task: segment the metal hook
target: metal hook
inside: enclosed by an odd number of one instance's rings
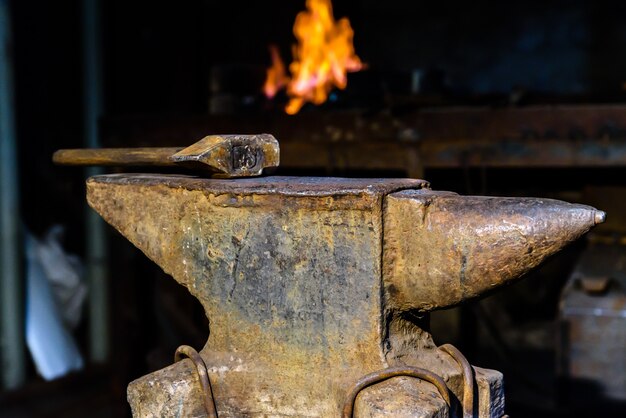
[[[182,360],[183,356],[189,358],[195,365],[200,382],[204,395],[204,405],[209,418],[218,418],[216,407],[206,365],[199,353],[193,348],[187,345],[183,345],[178,347],[175,353],[175,362]]]
[[[437,348],[449,354],[461,367],[464,382],[462,406],[463,414],[463,418],[473,418],[474,400],[474,383],[473,368],[465,357],[457,348],[450,344],[445,344]]]
[[[450,408],[450,398],[446,384],[441,377],[434,373],[424,369],[407,366],[400,366],[398,367],[393,367],[374,372],[365,376],[358,380],[354,386],[349,392],[343,407],[342,418],[352,418],[354,405],[357,396],[364,388],[388,379],[393,377],[404,376],[417,378],[431,383],[435,386],[446,403]]]

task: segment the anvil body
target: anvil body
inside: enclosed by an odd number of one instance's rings
[[[603,213],[589,207],[545,199],[466,197],[447,192],[433,192],[426,181],[406,179],[350,179],[287,177],[223,180],[176,176],[127,174],[93,177],[88,182],[88,201],[93,208],[167,273],[184,286],[202,303],[210,323],[210,338],[200,353],[207,365],[219,417],[339,417],[348,390],[364,375],[390,366],[407,365],[431,369],[445,379],[456,398],[463,398],[459,366],[436,348],[428,331],[428,311],[456,305],[514,280],[603,219]],[[128,395],[135,416],[204,416],[200,389],[191,362],[183,361],[130,383]],[[366,389],[356,398],[355,417],[394,416],[443,416],[449,411],[431,384],[400,376]],[[497,372],[475,368],[479,394],[475,417],[503,416],[502,376]]]

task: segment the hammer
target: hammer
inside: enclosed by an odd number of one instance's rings
[[[56,151],[53,156],[53,162],[60,165],[85,166],[179,166],[210,172],[213,177],[225,178],[258,176],[262,174],[264,168],[279,166],[279,143],[271,134],[259,134],[257,135],[210,135],[185,148],[179,147],[155,148],[114,148],[92,149],[64,149]]]

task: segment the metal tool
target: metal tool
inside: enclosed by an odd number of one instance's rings
[[[275,167],[279,166],[279,143],[271,134],[260,134],[258,135],[213,135],[207,136],[192,145],[185,148],[125,148],[91,149],[67,149],[56,151],[53,156],[53,161],[60,165],[89,166],[93,165],[102,166],[180,166],[210,172],[215,177],[224,178],[257,176],[262,174],[264,168]]]
[[[240,417],[284,416],[337,417],[349,410],[353,417],[436,417],[451,413],[442,388],[410,377],[390,377],[399,370],[423,369],[445,380],[454,407],[477,417],[499,417],[505,415],[501,373],[476,367],[471,371],[461,354],[447,347],[438,349],[428,331],[429,311],[460,304],[515,280],[604,219],[604,213],[593,208],[549,199],[475,197],[432,191],[424,180],[273,177],[226,180],[140,174],[95,176],[87,181],[87,201],[100,215],[200,300],[212,325],[209,340],[199,353],[206,367],[218,417]],[[207,416],[208,397],[198,382],[198,372],[192,363],[182,361],[131,382],[127,392],[134,416]],[[379,375],[392,378],[373,384]]]

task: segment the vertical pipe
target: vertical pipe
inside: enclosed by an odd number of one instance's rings
[[[23,311],[23,296],[21,278],[21,251],[18,182],[18,175],[14,110],[11,46],[11,26],[8,0],[0,0],[0,349],[1,361],[0,368],[2,388],[13,389],[25,382],[25,361]]]
[[[95,363],[101,363],[106,362],[109,356],[109,287],[108,256],[104,222],[94,211],[88,208],[86,215],[86,249],[87,277],[89,288],[89,326],[90,360]],[[99,0],[83,0],[83,48],[84,76],[83,97],[85,141],[86,148],[96,148],[100,146],[98,126],[98,121],[102,114],[103,104],[102,90],[100,26],[99,15],[100,7]],[[87,176],[100,175],[100,169],[86,169]]]

